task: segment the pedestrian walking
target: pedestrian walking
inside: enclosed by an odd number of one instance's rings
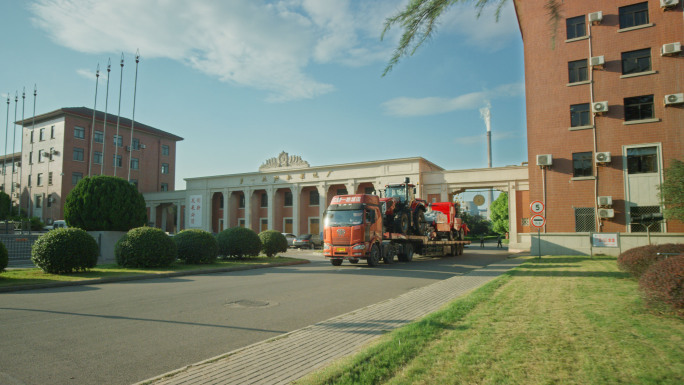
[[[484,248],[484,235],[481,235],[480,238],[480,247],[483,248]]]
[[[497,240],[497,248],[503,248],[502,243],[502,237],[499,233]]]

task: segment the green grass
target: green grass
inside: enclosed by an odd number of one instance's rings
[[[12,269],[0,273],[0,287],[41,284],[54,282],[91,280],[105,278],[127,277],[154,274],[161,274],[185,271],[228,268],[232,267],[254,265],[262,265],[299,260],[295,258],[283,257],[257,257],[255,258],[246,258],[238,260],[224,260],[218,261],[212,264],[194,265],[189,265],[177,262],[168,267],[162,268],[124,268],[114,264],[99,265],[89,271],[60,275],[44,273],[40,268]]]
[[[684,322],[675,316],[658,314],[645,308],[639,297],[637,282],[617,269],[615,258],[545,257],[540,260],[531,258],[518,268],[417,322],[381,337],[364,350],[298,382],[302,384],[551,384],[684,384]]]

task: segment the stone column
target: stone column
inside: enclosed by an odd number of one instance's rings
[[[163,231],[167,231],[167,207],[165,206],[162,210],[161,221],[162,219],[161,228]]]
[[[245,188],[243,192],[245,197],[245,227],[251,229],[251,209],[252,189],[250,188]]]
[[[347,194],[352,195],[356,194],[356,190],[357,186],[356,182],[353,180],[349,181],[345,184],[347,190]]]
[[[291,191],[293,199],[292,206],[293,225],[292,230],[294,234],[298,235],[300,234],[299,230],[300,210],[300,196],[302,188],[299,184],[295,184],[289,187]]]
[[[230,227],[229,218],[230,220],[230,211],[229,213],[230,208],[230,204],[229,199],[231,195],[231,191],[229,189],[225,188],[223,191],[223,201],[224,205],[223,210],[223,217],[224,229],[226,229]]]
[[[322,230],[324,213],[327,208],[327,194],[328,186],[324,184],[320,185],[317,185],[316,187],[319,193],[319,226]]]
[[[182,219],[181,215],[182,205],[183,201],[177,201],[176,204],[177,208],[176,219],[176,224],[177,228],[176,229],[176,233],[180,232],[183,228],[182,224]]]
[[[274,195],[276,190],[273,186],[268,186],[265,188],[267,196],[267,206],[268,204],[267,213],[268,229],[274,229],[274,220],[275,216],[274,213],[275,209],[274,205],[275,199]],[[261,229],[259,227],[258,233]]]
[[[157,226],[156,221],[156,210],[159,205],[160,204],[151,204],[150,209],[150,213],[149,222],[151,222],[153,223],[153,227],[155,227]]]

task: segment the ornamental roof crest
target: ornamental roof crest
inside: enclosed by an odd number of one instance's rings
[[[268,159],[259,167],[259,171],[264,171],[273,169],[292,168],[306,168],[310,167],[309,163],[303,160],[302,160],[301,156],[290,155],[284,151],[275,157]]]

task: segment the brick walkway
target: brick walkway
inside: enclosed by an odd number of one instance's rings
[[[143,381],[138,384],[287,384],[337,359],[355,352],[370,340],[391,330],[405,325],[439,309],[447,303],[464,294],[483,285],[523,262],[523,258],[514,258],[490,265],[461,276],[454,277],[404,294],[398,297],[354,311],[275,338],[257,343],[193,365]]]

